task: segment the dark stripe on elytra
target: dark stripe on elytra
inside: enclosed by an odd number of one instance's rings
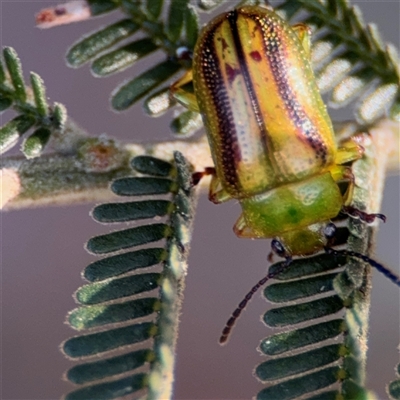
[[[282,42],[280,39],[282,29],[275,29],[273,24],[264,20],[268,25],[268,29],[271,33],[275,33],[275,41],[263,40],[264,47],[264,51],[266,58],[269,62],[274,79],[277,84],[280,95],[285,104],[285,108],[294,124],[301,132],[302,137],[306,140],[316,153],[316,157],[321,159],[323,165],[327,160],[327,147],[325,143],[322,139],[316,128],[296,98],[288,81],[287,76],[288,67],[286,63],[285,51],[282,47]],[[310,121],[310,129],[303,129],[303,123]],[[258,23],[261,30],[265,29]],[[264,39],[267,36],[263,35]]]
[[[238,14],[237,10],[234,10],[228,14],[228,20],[230,25],[235,47],[239,61],[240,67],[251,102],[252,108],[259,128],[260,134],[260,140],[263,147],[263,154],[268,154],[267,143],[268,133],[265,126],[259,103],[257,97],[246,61],[237,25]]]
[[[202,50],[202,72],[214,106],[216,110],[218,128],[219,142],[218,148],[221,152],[222,164],[222,172],[223,178],[231,187],[238,188],[238,179],[236,165],[236,161],[241,157],[238,152],[236,131],[232,111],[222,75],[220,62],[215,49],[214,38],[215,32],[220,26],[219,24],[208,32],[204,40]]]

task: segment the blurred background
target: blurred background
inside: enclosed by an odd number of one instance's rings
[[[79,274],[94,258],[85,252],[83,245],[91,236],[107,232],[108,228],[93,222],[89,215],[92,204],[6,212],[1,214],[1,270],[2,399],[55,399],[72,388],[60,378],[72,364],[59,353],[58,345],[75,333],[63,323],[67,312],[75,307],[71,294],[84,283]],[[233,309],[250,287],[260,279],[266,271],[269,242],[238,240],[231,229],[239,214],[238,205],[232,202],[219,206],[212,205],[204,195],[199,202],[190,258],[177,352],[175,399],[247,399],[263,388],[252,375],[252,370],[262,359],[255,347],[270,332],[259,320],[269,305],[257,294],[239,322],[228,345],[221,348],[217,342],[221,330]],[[118,84],[142,69],[145,63],[106,79],[94,78],[86,67],[75,70],[65,67],[64,56],[67,49],[83,35],[117,19],[116,13],[86,22],[45,30],[34,28],[34,15],[41,9],[58,3],[54,1],[2,1],[0,5],[1,45],[13,46],[20,55],[26,78],[30,70],[39,73],[46,84],[48,98],[65,104],[71,117],[93,135],[106,133],[122,141],[143,142],[173,139],[168,128],[169,116],[154,120],[144,115],[140,105],[120,114],[112,113],[109,104],[109,95]],[[394,367],[398,363],[399,325],[399,289],[374,270],[368,357],[368,387],[376,392],[379,399],[386,399],[384,385],[394,378]],[[388,223],[381,224],[376,246],[376,258],[395,270],[399,268],[399,176],[388,176],[381,212],[387,215]],[[359,5],[367,22],[376,22],[385,40],[399,45],[400,2],[396,1],[371,1],[354,2]],[[345,119],[351,116],[350,109],[332,112],[335,119]],[[162,54],[154,54],[147,62],[162,58]],[[2,124],[11,117],[5,114]]]

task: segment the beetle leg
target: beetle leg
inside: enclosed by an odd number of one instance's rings
[[[185,74],[170,86],[170,92],[172,96],[180,103],[191,111],[200,112],[199,109],[196,97],[193,90],[192,81],[193,76],[192,74],[192,70],[188,70]]]
[[[247,225],[243,215],[242,213],[236,222],[233,228],[235,234],[240,238],[255,238],[256,236],[253,230]]]
[[[232,197],[230,194],[223,189],[221,187],[220,181],[216,174],[214,168],[214,174],[213,172],[212,176],[209,189],[209,200],[215,204],[219,204],[230,200]]]
[[[207,167],[201,172],[194,172],[192,175],[192,185],[194,186],[198,185],[200,181],[203,177],[211,175],[214,176],[215,174],[215,168],[213,167]]]
[[[357,218],[364,222],[368,223],[372,223],[376,218],[378,218],[385,222],[386,218],[384,214],[368,213],[351,206],[351,202],[353,198],[353,194],[354,190],[355,182],[354,176],[351,170],[351,168],[342,166],[335,166],[330,170],[333,178],[336,182],[339,181],[348,181],[349,183],[348,187],[346,191],[343,196],[343,203],[342,212],[345,213],[354,218]]]
[[[344,206],[349,206],[352,200],[354,191],[355,181],[354,176],[350,167],[341,166],[336,164],[334,167],[330,168],[330,172],[335,182],[344,181],[349,182],[347,189],[343,196],[343,202]]]
[[[359,159],[363,156],[365,150],[363,146],[368,145],[368,140],[370,140],[368,135],[364,133],[361,133],[354,135],[350,138],[340,142],[337,154],[335,159],[335,163],[340,165],[349,162]]]
[[[294,31],[300,40],[308,58],[311,59],[311,31],[310,27],[303,23],[300,23],[296,24],[291,27]]]
[[[377,218],[381,219],[384,222],[386,222],[386,217],[384,214],[376,213],[367,213],[356,208],[351,206],[343,206],[342,211],[351,216],[355,218],[357,218],[364,222],[369,223],[371,223]]]

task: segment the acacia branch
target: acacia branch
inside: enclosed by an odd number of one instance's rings
[[[8,210],[53,205],[64,205],[89,202],[105,202],[116,198],[108,188],[111,181],[117,178],[134,174],[129,163],[132,158],[139,155],[149,155],[166,160],[173,160],[173,151],[180,151],[193,166],[195,171],[201,171],[205,168],[213,165],[208,144],[205,135],[194,141],[171,141],[141,144],[121,144],[110,138],[103,136],[96,138],[85,136],[80,128],[73,126],[78,131],[71,134],[72,139],[68,142],[59,138],[57,143],[54,147],[55,153],[44,155],[39,158],[27,160],[24,156],[5,157],[0,161],[2,193],[0,204],[3,208]],[[378,122],[369,131],[373,142],[382,147],[381,153],[388,161],[388,170],[399,171],[399,123],[386,119]],[[202,184],[205,188],[208,180],[202,180]]]

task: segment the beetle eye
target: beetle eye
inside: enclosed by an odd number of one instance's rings
[[[329,223],[325,226],[324,230],[324,234],[327,239],[333,239],[331,238],[335,237],[336,231],[336,227],[333,223]]]
[[[286,252],[284,247],[281,242],[276,239],[273,239],[271,243],[271,247],[273,252],[277,254],[277,255],[281,257],[285,257],[286,256]]]

